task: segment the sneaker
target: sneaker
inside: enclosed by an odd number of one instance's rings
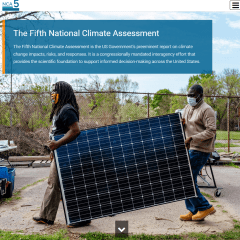
[[[180,220],[185,221],[192,221],[192,217],[193,215],[190,211],[188,214],[184,215],[180,215]]]
[[[198,213],[192,217],[192,220],[197,221],[203,220],[203,219],[209,215],[214,214],[216,211],[213,206],[211,208],[204,211],[198,211]]]
[[[91,220],[86,220],[88,221],[85,221],[74,223],[66,226],[69,228],[81,227],[88,226],[91,224]]]
[[[43,218],[37,217],[33,217],[33,220],[39,223],[48,224],[49,225],[53,225],[54,223],[54,221],[48,220]]]

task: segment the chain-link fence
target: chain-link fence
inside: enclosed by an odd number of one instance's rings
[[[187,102],[186,95],[176,94],[161,94],[147,93],[125,92],[75,92],[76,97],[80,110],[80,126],[82,130],[92,128],[130,121],[172,113],[179,109],[183,109]],[[42,155],[47,154],[46,145],[50,125],[49,118],[52,106],[49,92],[40,93],[20,92],[14,94],[8,93],[0,93],[0,140],[13,140],[18,146],[16,153],[18,155]],[[240,132],[239,119],[240,97],[214,96],[207,96],[203,99],[216,111],[217,127],[217,132],[215,148],[218,152],[227,152],[240,153]]]

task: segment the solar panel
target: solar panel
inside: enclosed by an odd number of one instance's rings
[[[194,184],[187,150],[185,149],[183,128],[180,119],[180,113],[173,114],[150,118],[92,129],[84,130],[74,141],[59,148],[54,152],[60,184],[66,220],[68,224],[104,217],[114,214],[122,213],[182,200],[189,198],[197,197]],[[63,135],[53,137],[58,141]]]

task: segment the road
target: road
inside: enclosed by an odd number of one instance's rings
[[[217,185],[218,187],[222,187],[223,189],[220,197],[215,199],[222,204],[227,208],[229,212],[240,219],[240,206],[239,202],[240,196],[240,168],[236,168],[227,166],[213,166],[213,171]],[[31,168],[21,167],[22,168],[16,168],[15,191],[22,188],[22,187],[35,182],[46,177],[48,177],[49,173],[49,167],[35,168]],[[201,188],[201,190],[213,196],[215,189]],[[208,174],[210,174],[210,170],[208,166],[207,168]],[[214,183],[208,178],[205,180],[209,180],[212,185]],[[199,178],[199,186],[201,182]],[[204,170],[203,173],[204,175]]]
[[[48,167],[36,168],[28,167],[30,168],[24,167],[16,167],[15,170],[16,174],[15,179],[15,187],[14,191],[20,190],[23,187],[29,184],[31,184],[37,181],[46,177],[48,177],[50,168]]]
[[[107,233],[114,233],[115,220],[121,221],[126,220],[129,222],[129,233],[162,234],[179,234],[185,232],[196,232],[211,233],[222,232],[233,228],[233,218],[240,220],[240,208],[239,204],[240,195],[239,191],[240,169],[236,169],[231,167],[213,166],[213,169],[218,186],[224,188],[220,198],[216,198],[217,202],[210,202],[218,210],[215,214],[207,217],[205,221],[197,222],[183,222],[179,220],[179,215],[187,213],[184,201],[181,201],[126,213],[120,214],[113,217],[106,217],[94,220],[91,225],[83,228],[79,228],[71,229],[71,232],[76,234],[90,232],[99,231]],[[22,230],[25,234],[36,233],[47,234],[55,232],[62,228],[66,228],[64,213],[61,202],[60,204],[56,220],[54,226],[49,226],[35,223],[32,219],[33,216],[38,216],[43,196],[47,186],[47,180],[28,187],[21,192],[21,199],[12,202],[8,204],[0,204],[0,229],[5,230]],[[48,176],[49,172],[49,168],[28,168],[18,167],[16,171],[15,191],[16,191],[27,185],[35,182]],[[213,195],[215,189],[204,189],[203,191]],[[154,219],[157,217],[159,220]]]
[[[240,168],[236,168],[228,166],[213,166],[213,171],[215,178],[217,186],[218,187],[222,187],[223,189],[220,197],[215,199],[218,201],[222,204],[224,205],[224,206],[231,214],[240,219],[240,203],[239,205],[240,197]],[[214,194],[214,189],[206,188],[202,188],[201,191],[203,191],[213,196]],[[210,173],[210,170],[208,166],[207,169],[208,173]]]

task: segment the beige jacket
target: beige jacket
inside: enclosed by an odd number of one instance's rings
[[[213,109],[206,103],[202,99],[197,105],[193,107],[189,105],[189,104],[185,106],[183,114],[183,118],[185,119],[185,130],[186,138],[191,137],[192,137],[192,140],[190,144],[190,149],[192,150],[196,150],[209,153],[214,151],[214,145],[216,130],[216,122],[215,113]]]

